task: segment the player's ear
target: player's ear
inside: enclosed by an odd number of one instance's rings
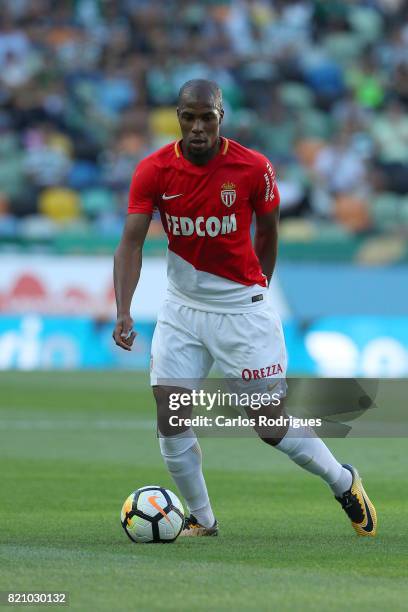
[[[220,115],[219,122],[220,126],[223,120],[224,114],[224,110],[222,107],[220,110]]]

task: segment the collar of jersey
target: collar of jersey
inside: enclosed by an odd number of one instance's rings
[[[181,164],[185,167],[195,172],[200,174],[204,174],[219,162],[220,157],[225,156],[227,152],[229,143],[228,139],[220,136],[220,147],[218,152],[208,163],[201,166],[194,164],[185,158],[182,152],[181,145],[182,140],[176,141],[174,146],[176,155]]]

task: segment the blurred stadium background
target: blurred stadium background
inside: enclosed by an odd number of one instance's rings
[[[282,215],[279,263],[271,292],[284,321],[289,357],[289,373],[340,376],[408,376],[408,4],[402,0],[295,0],[1,0],[0,30],[0,369],[148,368],[150,341],[157,309],[164,294],[166,240],[158,221],[153,221],[146,244],[141,283],[134,301],[134,316],[140,337],[131,356],[112,346],[111,331],[115,312],[111,273],[113,252],[119,239],[126,211],[129,181],[135,164],[147,154],[178,136],[175,107],[179,86],[194,77],[214,78],[223,89],[226,113],[223,134],[268,155],[276,167],[282,199]]]

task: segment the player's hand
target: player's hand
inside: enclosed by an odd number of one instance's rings
[[[118,317],[114,330],[112,335],[115,342],[118,346],[125,350],[130,351],[133,344],[135,338],[137,334],[133,329],[133,320],[129,315]]]

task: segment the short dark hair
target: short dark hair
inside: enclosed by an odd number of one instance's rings
[[[182,99],[186,94],[190,94],[194,97],[199,98],[204,98],[211,97],[216,108],[221,111],[222,109],[222,91],[216,82],[204,79],[192,79],[183,84],[179,91],[178,100],[178,106],[182,105]]]

